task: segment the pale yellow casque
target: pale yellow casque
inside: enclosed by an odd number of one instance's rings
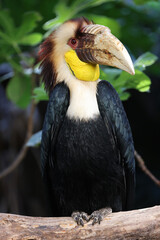
[[[99,68],[99,64],[96,64],[86,63],[80,60],[77,55],[75,51],[73,50],[71,50],[65,53],[65,60],[69,67],[73,75],[75,75],[76,78],[83,81],[95,81],[99,79],[100,72]]]

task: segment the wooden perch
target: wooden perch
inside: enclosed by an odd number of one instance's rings
[[[123,240],[121,239],[130,240],[140,240],[145,239],[149,240],[160,239],[160,206],[155,206],[155,207],[137,210],[126,212],[112,213],[104,220],[99,224],[92,226],[90,222],[86,223],[84,227],[79,226],[78,227],[70,217],[58,218],[31,217],[9,214],[0,213],[0,239],[3,240],[69,240],[79,240],[83,239],[88,240]]]

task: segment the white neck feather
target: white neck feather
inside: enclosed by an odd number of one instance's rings
[[[70,104],[67,113],[67,115],[69,118],[73,118],[83,120],[88,120],[96,117],[99,113],[99,112],[96,95],[97,86],[97,82],[89,82],[81,81],[77,79],[76,82],[71,80],[69,83],[70,84],[67,84],[70,90]]]
[[[93,81],[95,82],[86,81],[82,81],[78,79],[71,73],[67,64],[64,59],[61,59],[61,63],[57,65],[57,83],[60,82],[64,81],[67,85],[69,87],[70,93],[70,104],[67,111],[67,115],[69,118],[73,118],[78,120],[87,120],[95,118],[99,114],[99,110],[97,102],[96,94],[97,88],[97,83],[101,80]]]

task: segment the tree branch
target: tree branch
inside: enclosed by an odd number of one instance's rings
[[[14,170],[20,163],[24,158],[27,152],[28,148],[26,145],[27,141],[29,140],[32,135],[33,129],[33,117],[36,104],[35,103],[33,99],[32,98],[30,112],[28,120],[27,129],[26,137],[25,142],[16,158],[15,158],[10,166],[3,170],[0,174],[0,179],[4,178],[6,176]]]
[[[150,239],[159,240],[160,238],[160,206],[155,206],[155,207],[131,211],[125,212],[112,213],[99,224],[92,226],[91,222],[86,223],[84,227],[78,226],[76,224],[70,217],[52,218],[31,217],[0,213],[0,233],[1,239],[6,240],[26,240],[30,239],[35,240],[39,240],[43,239],[48,240],[57,240],[61,239],[66,240],[79,240],[83,239],[88,240],[96,240],[94,239],[103,240],[107,239],[112,240],[123,240],[121,239],[130,240],[146,240]]]
[[[152,179],[152,180],[156,185],[160,187],[160,180],[157,179],[150,171],[146,166],[144,161],[141,156],[136,152],[138,151],[135,151],[134,154],[136,159],[139,164],[139,166],[142,170],[148,177]]]

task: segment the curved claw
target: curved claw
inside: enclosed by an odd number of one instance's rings
[[[92,220],[92,225],[96,224],[97,223],[101,224],[99,223],[108,215],[112,212],[112,209],[108,207],[106,208],[105,208],[95,211],[90,215],[89,220],[91,220],[92,218],[93,222]]]
[[[99,225],[102,220],[102,216],[100,215],[94,215],[96,216],[92,216],[91,219],[93,219],[92,224],[93,225],[97,223],[99,223]]]
[[[84,221],[88,222],[89,220],[88,214],[84,212],[80,212],[76,211],[78,212],[73,212],[71,216],[73,219],[77,224],[78,225],[84,226]]]
[[[100,224],[100,223],[103,219],[103,218],[99,212],[97,211],[94,212],[90,215],[89,220],[93,220],[92,223],[93,226],[95,224],[98,223]]]

